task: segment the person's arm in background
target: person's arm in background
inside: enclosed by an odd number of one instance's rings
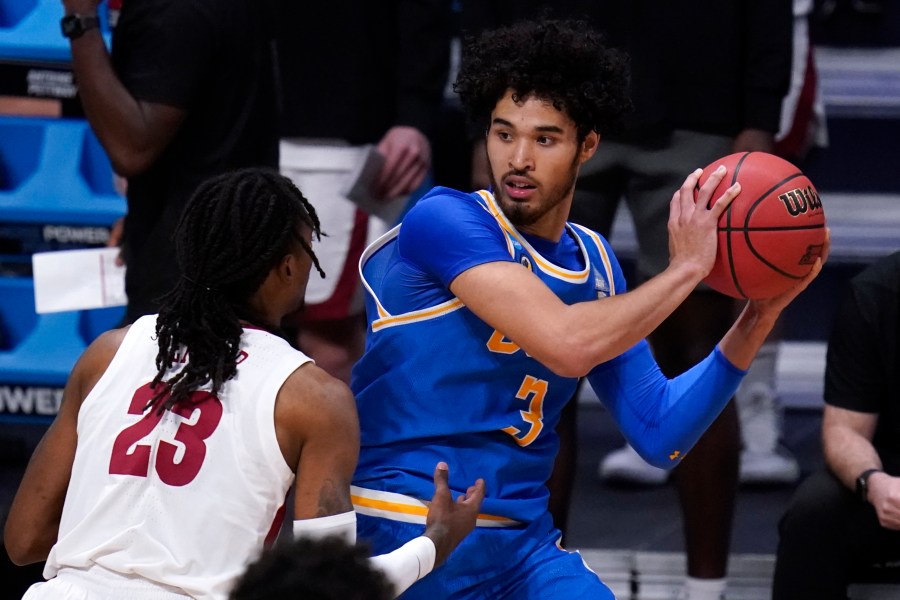
[[[141,101],[131,94],[117,75],[99,29],[94,28],[71,40],[73,66],[82,105],[89,123],[109,156],[116,172],[126,177],[142,173],[156,160],[175,134],[186,116],[185,109],[158,103]],[[66,15],[75,14],[96,17],[99,0],[63,0]]]
[[[823,451],[826,465],[848,489],[855,490],[857,477],[868,469],[882,469],[882,461],[873,443],[881,405],[886,400],[883,396],[891,393],[890,383],[884,381],[885,368],[882,355],[885,321],[873,316],[871,311],[860,308],[861,297],[854,286],[845,297],[835,316],[833,330],[828,342],[825,381],[825,405],[822,429]],[[900,531],[900,478],[880,472],[869,475],[867,501],[875,507],[881,526]],[[875,313],[881,315],[892,310],[881,306]]]
[[[851,490],[855,490],[857,477],[866,470],[883,468],[881,459],[872,443],[878,420],[878,414],[859,412],[826,405],[823,414],[823,448],[828,468]],[[867,480],[867,501],[875,508],[880,524],[887,529],[900,530],[900,477],[890,475],[882,471],[871,473]]]
[[[742,104],[744,108],[743,129],[736,135],[733,145],[733,152],[755,151],[774,152],[774,137],[779,128],[782,101],[789,88],[791,70],[793,19],[791,2],[784,0],[750,0],[742,3],[745,13],[742,23],[745,27],[744,35],[746,39]]]
[[[77,419],[82,402],[105,371],[121,343],[127,329],[117,329],[103,334],[94,341],[78,360],[66,384],[59,412],[32,455],[11,506],[3,537],[10,559],[19,566],[44,561],[57,540],[60,521],[75,455],[77,440]]]
[[[872,442],[878,421],[878,414],[854,411],[826,404],[823,413],[822,438],[826,465],[849,489],[854,490],[857,476],[867,469],[882,469],[882,462]],[[874,501],[874,489],[883,475],[885,482],[896,479],[884,474],[874,474],[869,480],[869,500],[878,508]],[[900,528],[900,521],[895,521],[892,528]]]
[[[376,185],[376,196],[389,199],[409,194],[422,184],[430,169],[432,153],[429,137],[434,135],[448,75],[450,46],[450,3],[446,0],[399,0],[396,4],[398,42],[396,68],[397,93],[394,126],[386,132],[377,145],[385,161]]]

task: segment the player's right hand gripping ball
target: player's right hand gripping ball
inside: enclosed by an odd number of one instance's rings
[[[714,162],[705,168],[698,186],[720,165],[724,164],[728,172],[712,196],[714,201],[734,182],[741,182],[741,192],[719,219],[717,260],[705,281],[713,289],[736,298],[764,299],[786,291],[806,275],[823,252],[826,235],[824,210],[818,193],[808,178],[793,164],[776,156],[761,152],[744,152],[730,155]]]

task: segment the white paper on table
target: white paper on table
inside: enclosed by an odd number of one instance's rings
[[[82,310],[125,305],[127,301],[124,282],[125,267],[116,265],[116,258],[120,252],[119,248],[98,248],[34,253],[32,260],[36,313],[43,313]]]

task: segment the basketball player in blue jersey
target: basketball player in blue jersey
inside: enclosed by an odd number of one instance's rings
[[[717,219],[739,192],[737,184],[715,199],[712,192],[726,173],[720,168],[696,191],[700,170],[691,173],[672,197],[669,222],[670,263],[666,271],[626,294],[623,273],[608,243],[600,235],[567,221],[578,167],[598,150],[601,134],[613,126],[627,105],[624,61],[580,22],[523,23],[484,34],[466,53],[455,87],[469,116],[484,127],[493,190],[468,193],[436,187],[410,211],[402,224],[374,243],[360,261],[370,322],[366,350],[351,378],[361,421],[361,453],[351,492],[358,517],[359,537],[372,543],[376,552],[390,551],[423,530],[424,499],[430,497],[432,464],[441,459],[454,464],[449,487],[460,494],[475,476],[486,479],[486,494],[476,529],[441,568],[409,588],[402,598],[610,599],[613,594],[576,554],[563,550],[548,510],[547,481],[559,446],[555,427],[580,378],[586,376],[630,443],[652,464],[673,468],[726,404],[782,310],[819,273],[821,263],[791,291],[777,298],[749,302],[715,350],[694,368],[670,381],[661,374],[644,340],[713,268]]]

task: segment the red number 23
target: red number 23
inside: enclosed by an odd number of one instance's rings
[[[182,486],[191,482],[198,474],[206,455],[207,448],[204,441],[214,432],[222,416],[221,400],[207,392],[197,391],[191,394],[191,403],[187,405],[178,405],[170,411],[184,419],[178,426],[173,440],[179,442],[184,450],[181,459],[176,461],[179,445],[167,440],[159,440],[154,467],[162,482],[172,486]],[[154,409],[144,410],[153,395],[149,383],[136,390],[128,410],[128,414],[143,415],[141,419],[120,432],[113,445],[108,473],[144,477],[148,475],[153,441],[140,443],[159,423],[165,413],[160,414]],[[188,421],[197,411],[195,423]]]

